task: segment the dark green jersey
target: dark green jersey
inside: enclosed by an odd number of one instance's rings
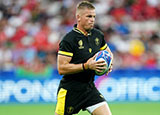
[[[77,64],[84,63],[90,58],[95,55],[98,51],[103,50],[107,48],[107,45],[104,39],[104,37],[103,33],[96,29],[92,29],[88,35],[89,36],[85,36],[78,28],[74,27],[73,30],[66,34],[62,40],[59,45],[59,50],[58,55],[63,55],[67,56],[72,57],[70,63]],[[69,79],[78,81],[83,82],[89,82],[94,80],[95,72],[92,70],[86,70],[82,72],[80,72],[75,74],[65,75],[64,74],[63,78],[70,80]]]

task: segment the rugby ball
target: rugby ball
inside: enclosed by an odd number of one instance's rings
[[[106,64],[106,69],[105,69],[101,72],[99,72],[95,71],[95,74],[99,76],[103,75],[108,72],[109,69],[111,65],[111,55],[108,51],[104,50],[102,51],[100,51],[96,54],[95,61],[104,60]]]

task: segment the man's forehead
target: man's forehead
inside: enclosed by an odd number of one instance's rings
[[[86,8],[80,11],[84,14],[87,14],[96,15],[95,10],[96,9],[90,9]]]

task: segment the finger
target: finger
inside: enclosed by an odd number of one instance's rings
[[[106,63],[99,63],[101,64],[96,64],[97,67],[105,67],[106,69]]]
[[[113,64],[113,59],[111,59],[111,67]]]
[[[95,66],[98,67],[105,67],[106,69],[106,63],[96,63]]]
[[[95,62],[99,63],[105,63],[105,61],[103,60],[100,60]]]
[[[103,66],[104,67],[96,67],[96,70],[105,70],[107,68]]]
[[[109,69],[109,72],[112,72],[112,69]]]
[[[95,59],[96,58],[96,54],[91,58]]]
[[[111,66],[108,71],[111,72],[112,70],[112,66]]]
[[[96,69],[97,72],[103,72],[105,70],[101,69]]]
[[[109,73],[108,71],[105,75],[107,76]]]

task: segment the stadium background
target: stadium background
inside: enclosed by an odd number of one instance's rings
[[[81,0],[0,0],[0,115],[53,115],[55,107],[57,86],[61,77],[58,74],[56,67],[56,59],[58,48],[58,44],[65,33],[71,30],[76,21],[74,16],[76,4]],[[114,54],[114,71],[107,76],[96,77],[95,84],[108,101],[109,104],[114,115],[160,115],[160,43],[160,0],[88,0],[95,4],[97,14],[95,27],[104,32],[105,39]],[[82,112],[78,115],[87,115],[87,112]]]

